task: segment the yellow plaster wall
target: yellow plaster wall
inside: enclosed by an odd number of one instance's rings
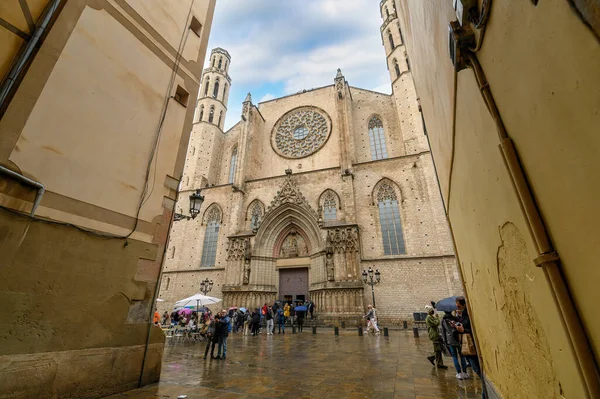
[[[543,273],[533,263],[536,253],[498,148],[496,128],[483,102],[471,70],[460,71],[457,79],[455,137],[453,133],[454,76],[447,49],[447,29],[449,21],[455,18],[449,1],[398,0],[400,19],[413,69],[416,88],[422,105],[439,179],[446,202],[484,363],[484,371],[503,397],[584,397],[575,361]],[[563,261],[563,269],[597,356],[600,323],[593,312],[593,301],[600,278],[593,251],[600,243],[597,228],[600,216],[595,208],[600,172],[598,161],[600,114],[600,47],[593,35],[583,24],[564,0],[547,0],[534,6],[529,2],[494,2],[483,47],[478,56],[488,79],[509,135],[513,138],[553,241]]]

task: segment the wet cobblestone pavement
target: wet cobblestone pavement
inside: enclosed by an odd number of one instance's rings
[[[177,343],[166,346],[160,382],[143,388],[111,396],[110,399],[175,398],[179,395],[187,395],[187,399],[206,398],[375,398],[379,399],[394,398],[426,399],[435,398],[481,398],[481,382],[476,376],[461,382],[456,379],[451,357],[443,358],[449,370],[435,369],[425,358],[431,354],[431,344],[422,330],[420,339],[413,338],[412,331],[390,331],[390,337],[378,336],[358,336],[356,330],[342,330],[337,338],[331,329],[319,329],[317,336],[308,331],[298,334],[246,336],[231,334],[228,342],[227,361],[203,360],[205,343]]]

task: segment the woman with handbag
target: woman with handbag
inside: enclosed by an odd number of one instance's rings
[[[481,371],[476,348],[474,344],[470,319],[466,305],[466,300],[463,296],[459,296],[456,300],[458,322],[455,323],[455,327],[460,335],[462,353],[472,367],[474,372],[481,378]]]

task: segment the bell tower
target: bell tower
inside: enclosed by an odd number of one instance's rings
[[[429,149],[419,111],[419,107],[412,75],[410,62],[397,12],[395,0],[380,0],[380,10],[383,23],[380,28],[382,40],[386,55],[386,60],[392,84],[392,92],[396,105],[406,154],[415,154]]]
[[[223,48],[216,48],[211,51],[208,67],[203,70],[194,117],[194,121],[180,188],[182,190],[193,190],[217,184],[220,161],[221,163],[220,153],[225,136],[223,131],[224,127],[229,93],[231,86],[231,79],[228,73],[232,56]]]
[[[228,97],[231,84],[231,79],[228,74],[231,58],[228,52],[221,48],[216,48],[211,51],[208,68],[204,69],[202,76],[194,122],[206,122],[216,125],[223,131],[224,124],[227,108]]]

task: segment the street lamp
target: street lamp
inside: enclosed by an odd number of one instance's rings
[[[369,271],[363,270],[362,273],[363,282],[366,284],[371,286],[372,291],[373,307],[376,307],[375,303],[374,286],[375,285],[379,283],[380,283],[381,277],[381,273],[376,268],[375,272],[370,266],[368,270]]]
[[[206,278],[205,280],[201,281],[200,286],[200,291],[206,296],[208,292],[212,291],[213,281]]]
[[[193,220],[199,213],[204,199],[204,198],[205,197],[200,194],[200,189],[198,189],[193,193],[189,196],[190,202],[190,214]]]
[[[205,280],[201,281],[200,286],[200,291],[206,296],[208,292],[210,292],[212,288],[213,284],[213,281],[206,278]],[[196,312],[200,311],[199,310],[199,299],[197,299],[197,303]]]

